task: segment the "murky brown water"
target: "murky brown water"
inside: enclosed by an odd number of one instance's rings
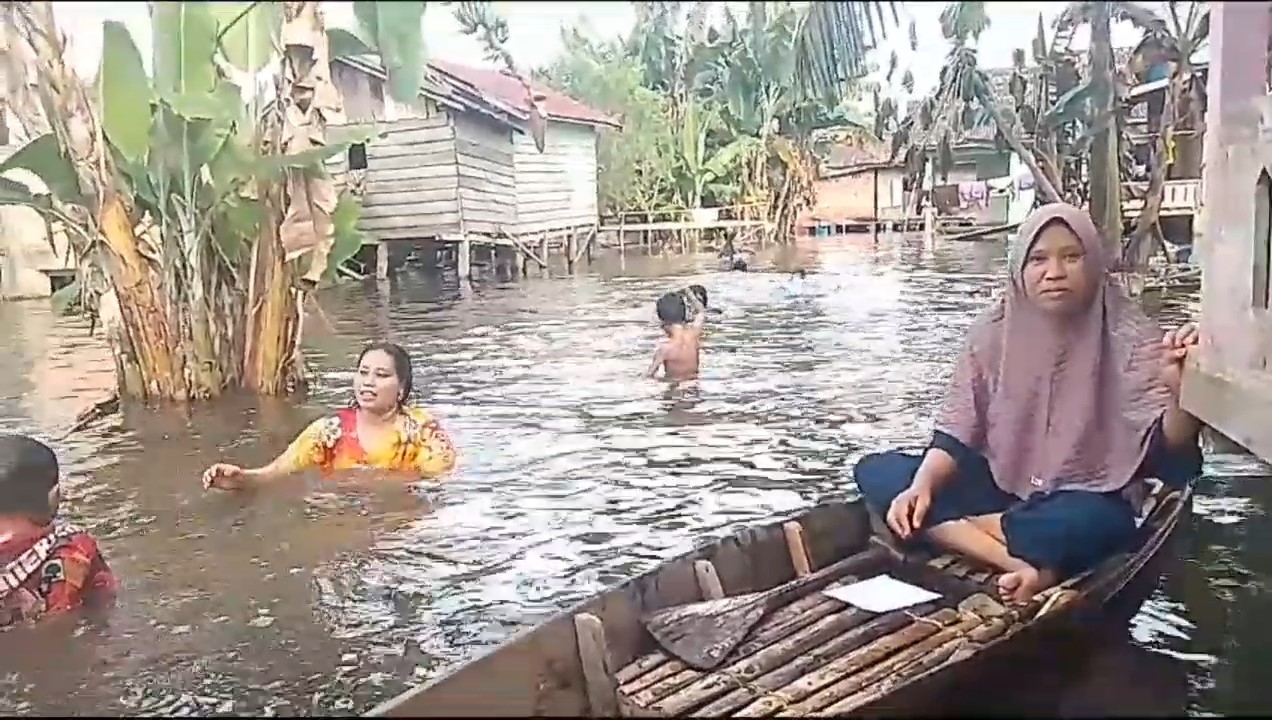
[[[997,244],[962,244],[930,250],[910,238],[872,242],[860,236],[807,242],[768,258],[771,266],[815,269],[798,296],[786,293],[784,274],[715,272],[709,259],[604,261],[578,277],[478,283],[469,291],[407,269],[388,287],[348,286],[321,297],[327,319],[307,323],[315,388],[305,404],[227,400],[192,414],[138,412],[57,444],[67,466],[68,515],[98,533],[124,586],[120,605],[105,618],[73,627],[45,626],[0,633],[0,711],[48,714],[336,714],[361,711],[595,592],[730,528],[853,491],[846,472],[856,456],[884,445],[921,442],[963,330],[997,283],[1004,253]],[[1272,640],[1259,626],[1270,604],[1263,580],[1270,576],[1267,472],[1245,457],[1212,455],[1187,535],[1183,562],[1127,629],[1113,628],[1097,654],[1061,650],[982,692],[986,707],[1071,715],[1267,712],[1272,704],[1263,671]],[[347,399],[353,358],[363,342],[385,334],[413,350],[422,399],[441,416],[463,451],[463,469],[440,489],[413,493],[371,486],[340,493],[300,478],[248,497],[203,493],[197,479],[202,467],[219,458],[260,463],[279,451],[304,423]],[[0,426],[54,437],[111,385],[110,364],[80,324],[52,319],[43,304],[0,304]],[[659,292],[700,281],[725,313],[711,322],[701,392],[674,397],[660,383],[640,379],[656,336],[651,305]]]

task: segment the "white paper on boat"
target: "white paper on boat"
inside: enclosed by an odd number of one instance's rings
[[[869,612],[883,613],[901,609],[938,599],[939,594],[894,578],[887,574],[881,574],[868,579],[845,585],[824,590],[823,594]]]

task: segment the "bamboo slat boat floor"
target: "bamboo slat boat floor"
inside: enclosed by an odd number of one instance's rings
[[[866,612],[820,594],[805,597],[770,615],[717,671],[699,671],[657,652],[640,658],[617,672],[619,702],[628,716],[727,716],[750,717],[831,714],[844,712],[886,693],[889,689],[1003,635],[1014,624],[1039,612],[1041,601],[1018,611],[1006,608],[985,591],[961,592],[906,610],[880,614]],[[858,578],[846,578],[837,584],[852,582]]]
[[[875,615],[819,593],[798,599],[764,618],[716,670],[694,669],[660,651],[639,658],[614,673],[620,710],[627,717],[708,716],[753,717],[844,714],[881,698],[902,685],[937,668],[970,657],[986,645],[1013,634],[1079,595],[1075,588],[1093,577],[1090,571],[1040,594],[1023,607],[1008,607],[997,600],[997,572],[955,554],[929,555],[891,550],[880,568],[941,593],[937,601],[899,611]],[[1159,485],[1144,510],[1145,522],[1155,513],[1168,513],[1167,495]],[[1132,564],[1132,552],[1102,562],[1102,568]],[[860,572],[861,577],[839,578],[831,587],[870,577],[874,572]],[[877,546],[858,555],[880,552]]]

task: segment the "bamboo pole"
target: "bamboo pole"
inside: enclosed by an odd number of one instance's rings
[[[796,707],[793,703],[797,703],[827,688],[832,688],[829,698],[843,678],[852,678],[865,669],[877,667],[885,659],[932,636],[959,617],[957,611],[950,609],[943,609],[924,617],[925,621],[913,622],[899,631],[879,638],[861,648],[834,660],[817,670],[742,708],[735,717],[764,717],[784,709]],[[825,701],[832,702],[848,695],[846,694]]]
[[[701,703],[723,694],[740,682],[747,682],[788,662],[840,634],[863,624],[870,619],[870,614],[852,607],[827,617],[783,638],[751,655],[733,663],[722,670],[706,674],[696,670],[686,670],[632,698],[639,704],[672,716],[682,715]]]
[[[906,612],[899,611],[873,618],[867,623],[838,636],[800,656],[794,660],[759,677],[742,687],[732,686],[727,694],[694,711],[695,715],[706,717],[727,715],[752,702],[763,693],[773,692],[838,657],[845,655],[882,636],[896,631],[913,621]]]

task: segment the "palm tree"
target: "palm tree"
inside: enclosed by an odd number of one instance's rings
[[[741,163],[745,199],[767,201],[770,216],[781,232],[788,231],[800,204],[810,202],[815,165],[810,148],[814,130],[854,125],[843,103],[856,81],[868,71],[865,53],[877,45],[890,25],[900,23],[895,2],[831,3],[749,2],[743,14],[724,5],[725,24],[716,28],[706,22],[714,3],[642,2],[636,4],[638,24],[626,47],[643,67],[646,85],[672,97],[674,122],[681,127],[692,104],[705,103],[724,131],[706,147],[684,154],[706,157],[725,147],[739,150],[724,156]],[[696,147],[706,140],[697,132],[690,139]]]
[[[1037,187],[1045,202],[1060,201],[1062,196],[1052,177],[1040,167],[1033,151],[1024,144],[1015,111],[996,94],[986,73],[979,67],[975,42],[990,23],[983,3],[962,1],[948,4],[941,14],[942,33],[952,44],[934,95],[917,106],[915,115],[906,119],[894,140],[894,155],[909,146],[908,156],[913,160],[919,148],[936,147],[937,168],[947,171],[952,163],[952,148],[963,133],[986,122],[992,122],[999,137],[1022,161],[1034,176]]]

